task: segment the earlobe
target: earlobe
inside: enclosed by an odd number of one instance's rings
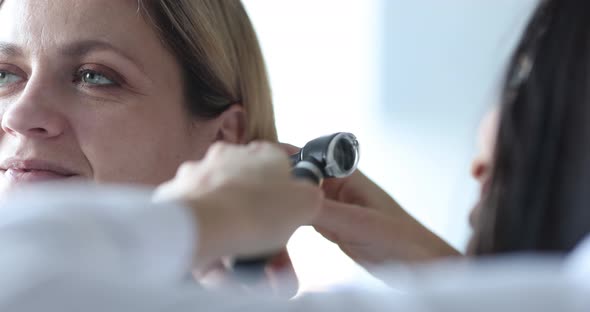
[[[235,144],[245,144],[247,139],[246,135],[247,123],[246,113],[242,105],[238,104],[233,104],[233,105],[217,117],[218,123],[218,127],[216,137],[216,141],[223,141]]]

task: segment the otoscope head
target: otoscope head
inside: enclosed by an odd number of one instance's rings
[[[356,170],[359,159],[359,144],[355,136],[351,133],[339,132],[331,135],[320,137],[309,142],[302,148],[298,154],[292,156],[292,161],[294,166],[301,161],[307,161],[315,164],[321,170],[324,177],[331,178],[340,178],[348,176]]]

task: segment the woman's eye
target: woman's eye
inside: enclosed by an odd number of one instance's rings
[[[81,81],[86,84],[93,85],[106,86],[111,85],[115,85],[116,83],[112,80],[101,74],[97,72],[91,71],[85,71],[81,73]]]
[[[8,85],[14,83],[21,81],[22,79],[20,76],[13,74],[9,72],[4,71],[0,71],[0,87],[3,87]]]

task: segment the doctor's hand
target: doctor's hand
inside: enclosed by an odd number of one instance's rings
[[[412,217],[390,196],[359,171],[356,171],[350,178],[326,180],[323,186],[326,196],[322,210],[314,222],[315,228],[328,239],[338,244],[343,251],[356,261],[362,264],[379,264],[390,261],[415,262],[432,260],[448,256],[458,255],[458,252]]]
[[[273,253],[283,249],[291,235],[299,226],[311,223],[318,213],[323,196],[322,190],[308,183],[294,180],[291,176],[288,157],[281,149],[268,143],[253,143],[243,146],[215,143],[201,161],[184,163],[179,169],[175,178],[159,187],[155,194],[156,200],[172,200],[184,202],[190,209],[198,228],[198,244],[195,254],[195,268],[205,268],[225,257],[249,257]]]
[[[313,223],[315,229],[325,237],[338,245],[349,256],[358,263],[367,266],[393,261],[416,262],[432,260],[448,256],[457,256],[458,252],[412,217],[391,197],[383,190],[359,171],[349,177],[341,179],[326,179],[322,187],[325,193],[322,208]],[[297,152],[298,148],[288,145],[282,147],[290,154]]]

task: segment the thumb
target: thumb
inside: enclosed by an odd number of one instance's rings
[[[326,198],[323,202],[322,208],[314,220],[313,225],[318,231],[331,241],[350,242],[359,240],[363,233],[369,233],[375,231],[374,226],[379,218],[378,212],[361,206],[343,203]]]

